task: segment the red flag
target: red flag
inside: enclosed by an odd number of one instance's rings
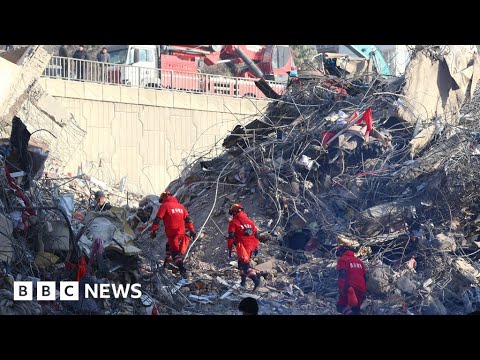
[[[363,114],[361,118],[357,120],[356,124],[362,123],[363,121],[367,125],[367,129],[366,133],[368,134],[369,132],[373,130],[373,120],[372,109],[370,106]]]
[[[366,132],[366,136],[372,129],[373,131],[373,119],[372,110],[370,106],[364,113],[361,118],[354,123],[359,124],[363,122],[365,123],[367,127]],[[356,112],[355,111],[349,121],[353,121],[356,117],[358,113]]]

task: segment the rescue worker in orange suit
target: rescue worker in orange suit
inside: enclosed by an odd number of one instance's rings
[[[233,246],[235,244],[238,258],[238,267],[240,271],[241,279],[241,286],[245,288],[247,276],[254,282],[254,291],[261,285],[259,276],[250,267],[250,260],[252,256],[257,254],[258,252],[259,241],[257,237],[257,229],[254,223],[246,214],[242,205],[240,204],[233,204],[228,213],[233,216],[233,217],[229,224],[228,229],[227,245],[229,257],[232,257],[232,252]]]
[[[337,311],[345,315],[360,315],[360,307],[363,303],[366,291],[366,273],[364,265],[360,259],[356,257],[353,251],[349,246],[342,245],[337,249],[337,253],[340,257],[337,262],[338,280],[338,286],[340,294],[337,304]]]
[[[187,273],[183,261],[183,255],[186,249],[181,243],[185,241],[188,245],[190,239],[196,236],[193,223],[186,208],[169,192],[166,191],[161,194],[160,199],[161,205],[153,222],[150,238],[155,239],[157,231],[159,227],[160,220],[163,220],[166,235],[168,240],[166,246],[166,251],[164,264],[164,268],[168,267],[169,262],[174,261],[175,266],[178,268],[182,277],[187,278]]]

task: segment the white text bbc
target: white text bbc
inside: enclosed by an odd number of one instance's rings
[[[136,299],[142,297],[141,284],[129,284],[125,285],[119,284],[85,284],[84,290],[85,298],[105,299],[114,298],[126,298],[130,297]],[[36,301],[52,301],[56,300],[56,282],[52,281],[38,281],[36,284]],[[60,281],[59,285],[59,299],[62,301],[74,301],[79,300],[79,282],[75,281]],[[14,301],[33,301],[34,291],[33,282],[27,281],[14,281]]]

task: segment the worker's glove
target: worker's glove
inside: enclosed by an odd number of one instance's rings
[[[228,253],[229,258],[233,257],[232,256],[232,250],[230,249],[229,248]]]
[[[197,234],[194,232],[190,232],[190,238],[193,240],[196,236]]]
[[[150,237],[152,240],[156,238],[157,233],[154,231],[153,230],[150,234]]]
[[[253,254],[255,256],[259,255],[258,254],[258,248],[256,249],[255,250]]]

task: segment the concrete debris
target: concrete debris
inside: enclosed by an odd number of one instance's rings
[[[31,90],[36,81],[41,75],[48,64],[56,46],[32,45],[19,50],[18,57],[8,59],[0,57],[0,71],[3,80],[2,82],[3,92],[0,92],[0,127],[6,126],[12,118],[18,111],[28,96],[34,94]],[[7,69],[4,74],[4,69]]]
[[[264,263],[255,265],[255,269],[259,271],[271,271],[273,269],[274,263],[273,261],[269,261]]]
[[[438,298],[434,297],[429,297],[429,302],[426,306],[422,307],[421,313],[424,315],[446,315],[449,313],[444,305]]]
[[[404,275],[397,279],[396,284],[398,288],[399,289],[403,292],[409,294],[414,294],[414,293],[416,289],[416,284],[409,279],[406,275]]]
[[[383,233],[391,227],[395,227],[396,223],[402,225],[407,221],[411,220],[415,209],[410,206],[405,206],[398,202],[393,202],[374,206],[364,211],[359,214],[359,220],[354,225],[354,229],[359,233],[369,236],[374,236]]]
[[[461,258],[457,258],[456,260],[455,258],[453,265],[457,270],[464,278],[467,284],[470,283],[476,284],[479,282],[480,278],[480,272],[477,268],[477,266],[475,266],[469,263],[465,260]]]
[[[382,264],[375,267],[368,272],[367,277],[367,290],[373,294],[383,294],[388,292],[391,288],[390,284],[391,272],[390,268],[387,266]]]
[[[39,141],[22,120],[26,101],[58,127],[72,122],[73,117],[35,83],[49,59],[49,47],[31,46],[0,59],[0,102],[0,255],[0,314],[234,314],[239,301],[248,296],[258,299],[261,314],[337,314],[337,246],[342,245],[352,247],[366,265],[367,291],[361,313],[389,315],[432,314],[463,314],[480,308],[480,256],[479,251],[480,219],[480,157],[476,156],[480,141],[480,92],[478,88],[479,56],[457,47],[426,46],[415,49],[404,77],[370,80],[371,63],[352,58],[347,65],[331,54],[323,58],[321,69],[305,71],[290,82],[284,94],[243,126],[237,125],[223,141],[224,152],[214,158],[190,158],[179,178],[167,187],[188,209],[199,235],[190,245],[185,261],[190,277],[182,279],[175,264],[163,268],[167,239],[161,230],[154,241],[147,236],[160,205],[159,195],[127,193],[125,184],[113,185],[96,174],[63,174],[61,161],[47,142]],[[29,281],[78,281],[82,284],[103,287],[141,283],[143,297],[119,299],[89,298],[81,290],[78,301],[61,301],[58,292],[55,300],[41,303],[13,301],[13,279]],[[236,258],[227,255],[225,238],[229,221],[228,208],[235,202],[241,203],[258,228],[259,250],[250,263],[264,283],[254,293],[251,281],[241,287]],[[94,212],[94,193],[102,189],[112,207],[108,211]],[[12,84],[22,77],[25,81],[13,89]]]
[[[42,309],[39,303],[35,301],[13,301],[13,292],[6,289],[0,289],[0,315],[38,315],[42,314]]]
[[[448,257],[456,258],[453,252],[458,251],[460,234],[450,233],[464,231],[466,223],[461,221],[462,216],[454,216],[452,220],[445,222],[443,217],[432,217],[432,208],[447,209],[436,191],[434,196],[427,194],[443,181],[450,181],[449,173],[441,170],[449,154],[446,145],[436,144],[422,157],[412,160],[384,161],[400,142],[408,141],[408,127],[396,121],[398,109],[384,105],[387,114],[383,122],[406,131],[398,137],[389,136],[388,127],[371,136],[381,145],[366,144],[362,133],[355,133],[356,128],[351,129],[353,135],[340,137],[339,143],[330,148],[306,146],[297,148],[294,144],[306,144],[319,133],[326,130],[335,132],[339,129],[311,126],[317,122],[321,125],[323,114],[304,112],[295,114],[297,110],[280,103],[274,103],[266,113],[270,127],[255,120],[243,128],[236,128],[224,142],[227,152],[210,163],[206,174],[204,166],[192,166],[184,178],[194,179],[189,188],[179,181],[173,183],[168,187],[180,192],[193,213],[203,213],[206,205],[213,203],[215,186],[200,186],[201,182],[211,183],[224,182],[220,191],[225,200],[214,209],[211,227],[206,214],[197,216],[205,226],[207,236],[199,247],[193,249],[190,263],[193,269],[201,262],[211,262],[211,271],[222,271],[224,288],[216,301],[232,301],[240,296],[233,268],[227,271],[222,252],[211,251],[225,246],[218,232],[226,228],[225,210],[220,208],[233,201],[242,201],[258,223],[262,234],[269,233],[272,239],[263,246],[254,261],[256,269],[266,282],[260,301],[266,313],[276,314],[295,313],[335,314],[336,286],[335,259],[331,257],[334,243],[339,242],[356,248],[367,265],[367,297],[375,300],[366,302],[363,311],[372,314],[462,313],[460,309],[454,309],[452,300],[439,301],[442,289],[449,289],[448,281],[441,281]],[[238,184],[240,176],[223,176],[222,170],[227,163],[232,172],[259,174],[259,178],[244,182],[247,188],[236,189],[228,186]],[[307,81],[302,90],[291,88],[289,101],[304,104],[312,104]],[[305,130],[296,132],[296,137],[285,142],[285,127],[296,127],[305,120]],[[374,183],[381,184],[385,196],[372,197],[370,185]],[[424,252],[441,251],[447,258],[428,259]],[[279,140],[272,149],[268,134],[276,132]],[[452,191],[449,205],[457,202],[456,209],[461,210],[461,204]],[[258,193],[278,201],[258,201]],[[312,247],[305,245],[315,238],[321,246]],[[253,139],[249,134],[250,129],[264,136]],[[446,231],[434,235],[431,230],[439,228]],[[423,300],[425,293],[432,294],[426,304]],[[476,303],[464,301],[467,310]],[[242,159],[243,152],[256,161]],[[462,243],[463,250],[469,249],[469,243]],[[424,174],[432,174],[432,183]],[[439,156],[437,146],[445,153]],[[270,158],[263,157],[269,151]],[[379,115],[378,109],[372,113]]]
[[[343,234],[339,234],[338,236],[337,234],[337,242],[341,245],[343,245],[351,247],[356,248],[360,245],[359,242],[344,235]]]
[[[354,247],[367,266],[367,298],[374,298],[364,309],[365,313],[380,314],[463,313],[470,310],[475,302],[458,299],[456,293],[477,282],[477,240],[480,230],[474,221],[480,212],[476,188],[478,159],[464,148],[475,149],[480,141],[477,122],[480,95],[476,89],[478,79],[474,75],[478,60],[477,55],[456,47],[427,46],[415,48],[405,77],[372,85],[365,82],[365,78],[350,76],[350,81],[333,83],[329,66],[311,76],[305,73],[289,86],[281,101],[273,101],[266,111],[245,125],[236,127],[224,141],[225,153],[212,160],[198,159],[168,188],[178,191],[208,236],[192,250],[190,261],[194,269],[197,262],[210,262],[220,271],[226,264],[223,251],[214,250],[225,247],[221,233],[226,231],[225,209],[231,202],[242,202],[262,232],[270,234],[272,239],[260,247],[260,252],[252,262],[266,282],[262,303],[284,302],[276,306],[264,305],[272,314],[289,307],[289,313],[313,311],[302,306],[334,304],[337,295],[334,250],[338,243]],[[230,285],[220,296],[224,301],[237,294]],[[368,86],[373,86],[376,97],[367,93]],[[292,309],[286,299],[294,299],[296,306]],[[315,313],[329,313],[316,307]],[[210,205],[212,216],[204,209]],[[467,258],[458,257],[459,249]],[[465,304],[464,309],[458,307],[459,301]]]
[[[449,251],[455,251],[457,247],[456,243],[454,238],[441,233],[435,236],[435,240],[433,242],[433,246],[440,250]]]
[[[472,83],[474,71],[478,71],[478,62],[473,61],[475,57],[471,51],[457,47],[451,47],[444,50],[438,49],[431,51],[420,51],[411,60],[405,75],[406,84],[403,94],[406,99],[415,99],[411,101],[404,101],[398,109],[399,118],[415,126],[414,138],[409,142],[411,155],[413,156],[428,144],[434,135],[438,134],[445,125],[457,125],[459,118],[460,109],[466,96],[467,86],[472,85],[474,90],[477,83]],[[440,60],[431,60],[435,58]]]

